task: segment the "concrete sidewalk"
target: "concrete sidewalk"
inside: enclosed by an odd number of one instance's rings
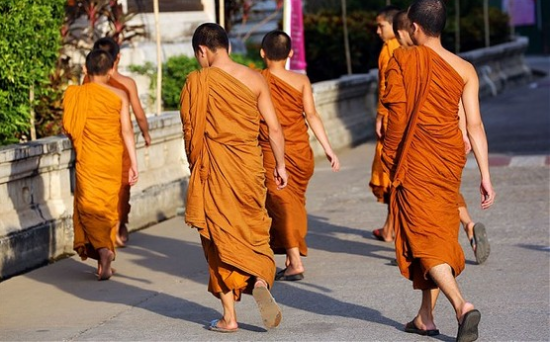
[[[306,280],[297,283],[277,282],[272,292],[285,313],[281,327],[265,332],[253,299],[247,295],[237,307],[241,330],[234,334],[221,334],[208,331],[203,327],[211,320],[220,317],[220,304],[207,290],[208,273],[197,232],[185,226],[181,216],[132,234],[128,248],[119,249],[114,266],[118,272],[110,281],[97,282],[94,275],[95,263],[72,257],[0,283],[0,339],[4,341],[88,341],[262,340],[271,341],[294,340],[329,341],[372,340],[389,341],[404,340],[427,341],[434,339],[402,333],[403,324],[413,318],[419,306],[420,296],[389,262],[394,256],[393,246],[370,238],[370,231],[383,223],[386,208],[376,202],[368,189],[369,170],[374,148],[370,143],[340,153],[343,169],[337,175],[331,172],[326,161],[319,161],[308,194],[310,232],[308,238],[310,254],[306,261]],[[479,211],[478,172],[473,169],[465,169],[463,191],[475,219],[486,222],[493,253],[485,265],[477,266],[465,237],[461,240],[467,259],[467,268],[458,280],[467,298],[482,311],[481,341],[528,340],[549,341],[549,301],[549,168],[539,167],[493,167],[493,180],[498,190],[498,201],[494,208],[485,212]],[[435,339],[453,342],[457,327],[451,307],[444,298],[440,298],[436,319],[442,334]],[[278,266],[284,265],[284,257],[277,256]]]
[[[132,234],[128,247],[119,250],[114,265],[118,273],[109,281],[97,283],[94,273],[96,266],[92,261],[82,262],[75,256],[0,283],[0,341],[205,341],[209,340],[322,341],[433,341],[454,341],[457,326],[451,306],[442,296],[436,309],[436,321],[442,335],[432,338],[402,333],[403,325],[416,315],[421,297],[389,262],[394,256],[393,245],[371,239],[371,230],[381,226],[385,218],[386,207],[376,202],[368,187],[374,144],[365,144],[339,153],[343,167],[341,173],[333,174],[326,161],[319,161],[307,195],[309,219],[309,256],[305,261],[306,279],[297,283],[277,282],[272,292],[284,311],[281,327],[265,332],[253,299],[247,295],[237,307],[240,331],[234,334],[221,334],[208,331],[203,327],[211,320],[220,317],[220,303],[207,292],[208,271],[197,232],[185,226],[181,216]],[[469,204],[473,219],[486,223],[492,251],[488,263],[477,266],[466,238],[461,232],[461,242],[467,258],[467,268],[458,280],[467,300],[472,301],[482,313],[480,341],[550,341],[550,299],[550,243],[549,239],[550,203],[548,156],[550,148],[550,80],[548,76],[530,85],[508,90],[502,96],[482,101],[482,109],[491,149],[492,178],[497,194],[496,206],[483,213],[479,208],[479,173],[470,159],[464,172],[462,192]],[[543,57],[532,62],[548,69],[550,58]],[[285,258],[278,255],[277,264],[282,267]]]

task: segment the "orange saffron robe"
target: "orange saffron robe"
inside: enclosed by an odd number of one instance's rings
[[[382,161],[392,181],[390,209],[396,230],[395,243],[397,260],[401,273],[412,281],[415,289],[429,289],[437,287],[428,276],[427,272],[433,267],[440,264],[449,264],[455,277],[461,273],[465,264],[463,251],[458,241],[459,227],[458,196],[462,173],[466,160],[462,135],[459,127],[458,106],[464,85],[462,78],[444,59],[428,47],[421,46],[413,48],[396,50],[387,70],[387,90],[382,100],[389,110],[389,125],[382,152]]]
[[[120,113],[122,105],[122,101],[119,96],[104,86],[94,83],[88,83],[81,86],[71,86],[66,89],[64,100],[63,129],[72,141],[76,156],[76,183],[74,193],[74,213],[73,217],[74,231],[74,249],[84,261],[88,257],[99,260],[98,249],[105,248],[115,251],[115,241],[118,223],[118,211],[119,193],[121,186],[123,143],[121,132]]]
[[[383,132],[386,132],[388,127],[388,109],[382,104],[381,99],[385,93],[386,85],[386,81],[385,72],[388,66],[389,62],[395,50],[401,46],[396,38],[393,38],[384,43],[378,59],[379,80],[378,85],[379,86],[378,91],[379,97],[377,109],[377,115],[383,116]],[[371,179],[369,185],[378,202],[388,203],[388,192],[391,185],[388,174],[384,172],[384,170],[381,159],[381,154],[383,143],[383,139],[377,139],[373,161],[371,175]]]
[[[260,133],[260,145],[262,146],[264,166],[266,170],[267,186],[268,191],[266,205],[268,212],[272,219],[270,244],[275,254],[286,254],[286,249],[298,247],[302,256],[307,256],[307,247],[305,239],[307,232],[307,214],[305,206],[305,195],[308,183],[313,174],[314,168],[314,162],[313,153],[309,143],[308,127],[305,121],[303,103],[303,94],[265,68],[262,72],[269,86],[272,100],[285,137],[285,163],[287,172],[289,176],[287,188],[278,191],[274,178],[275,160],[269,141],[268,128],[265,122],[261,120]]]
[[[129,172],[131,165],[131,161],[127,150],[125,145],[123,145],[124,148],[121,181],[121,188],[119,194],[119,208],[118,206],[120,224],[127,224],[129,215],[131,209],[130,200],[130,193],[131,187],[129,184]],[[110,78],[108,84],[111,86],[124,91],[128,97],[128,100],[130,97],[130,93],[128,89],[121,83],[117,81],[113,78]],[[89,82],[88,76],[86,75],[83,81],[84,84]]]
[[[251,293],[255,276],[264,279],[271,287],[275,273],[275,264],[273,252],[269,245],[269,231],[271,224],[265,205],[266,196],[265,175],[261,148],[258,141],[260,118],[256,96],[249,88],[226,72],[215,66],[190,73],[181,94],[181,113],[186,151],[191,171],[187,196],[185,220],[187,224],[198,229],[210,270],[209,291],[216,296],[221,292],[233,291],[235,300],[239,300],[241,293]]]

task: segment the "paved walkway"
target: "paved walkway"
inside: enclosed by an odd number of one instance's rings
[[[83,262],[74,256],[0,283],[0,341],[171,341],[186,340],[345,341],[357,340],[366,341],[454,341],[457,327],[451,307],[442,296],[436,310],[436,321],[442,335],[432,338],[402,333],[403,324],[413,318],[419,306],[420,296],[389,262],[394,254],[392,245],[371,239],[370,231],[381,226],[385,216],[385,206],[376,203],[367,186],[374,147],[370,143],[340,152],[343,168],[340,173],[332,174],[326,161],[318,161],[315,175],[308,190],[309,236],[310,255],[305,261],[307,270],[305,280],[297,283],[277,282],[272,292],[283,309],[284,318],[280,328],[264,331],[254,301],[247,295],[237,307],[241,330],[234,334],[213,333],[203,328],[209,321],[220,316],[219,302],[207,292],[208,273],[197,232],[185,226],[181,216],[132,234],[128,247],[118,251],[116,263],[117,273],[110,281],[97,282],[94,275],[95,265],[90,261]],[[493,163],[492,176],[498,195],[496,205],[488,211],[479,210],[479,174],[473,166],[465,169],[462,189],[474,218],[486,224],[492,249],[491,256],[486,264],[478,267],[463,232],[460,239],[467,259],[466,271],[459,278],[459,283],[467,299],[473,302],[482,313],[480,341],[549,341],[550,312],[549,169],[546,162],[524,165],[512,162],[518,155],[504,150],[496,155],[511,158],[509,163]],[[505,111],[507,106],[500,98],[486,100],[482,107]],[[548,157],[545,146],[535,156]],[[285,259],[279,255],[276,261],[280,267]],[[529,92],[527,86],[513,92]],[[493,126],[486,126],[489,133]]]

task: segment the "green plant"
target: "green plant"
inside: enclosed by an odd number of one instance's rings
[[[322,11],[316,14],[306,14],[304,18],[304,26],[307,72],[312,82],[337,78],[346,73],[346,61],[343,38],[343,27],[341,15],[335,12]],[[351,52],[352,69],[353,73],[364,73],[377,66],[377,60],[381,45],[380,39],[376,35],[375,19],[376,12],[355,11],[350,13],[347,18],[348,32]]]
[[[61,43],[60,29],[64,15],[64,0],[1,0],[0,5],[0,144],[5,145],[27,139],[30,126],[31,109],[38,101],[30,102],[30,93],[34,91],[34,98],[38,99],[48,93],[49,77],[54,71]]]
[[[144,25],[129,24],[129,20],[136,14],[122,12],[122,6],[115,0],[69,0],[66,4],[63,26],[59,25],[63,41],[63,46],[59,54],[55,70],[49,77],[49,81],[42,94],[38,97],[35,108],[36,114],[36,130],[38,138],[61,133],[62,101],[63,93],[69,83],[78,84],[82,74],[81,65],[74,62],[70,56],[74,56],[75,50],[83,57],[88,53],[96,39],[105,36],[113,37],[119,44],[129,41],[138,36],[144,35]],[[87,25],[82,26],[83,18]],[[107,23],[106,27],[101,23]]]

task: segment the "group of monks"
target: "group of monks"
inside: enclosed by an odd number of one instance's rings
[[[296,281],[304,278],[304,267],[300,257],[306,255],[307,214],[305,207],[305,192],[314,168],[313,154],[309,144],[308,127],[310,127],[323,147],[334,172],[339,170],[339,161],[329,142],[322,122],[315,108],[311,86],[307,76],[286,70],[285,63],[292,54],[290,37],[282,31],[272,31],[263,38],[260,54],[268,67],[260,73],[232,61],[229,55],[229,41],[225,30],[217,24],[207,23],[197,27],[192,40],[193,48],[201,69],[189,74],[181,96],[181,113],[186,151],[191,171],[186,204],[185,223],[198,229],[209,267],[210,277],[208,290],[222,301],[223,316],[211,322],[208,329],[219,332],[234,332],[239,330],[234,302],[240,300],[242,293],[251,293],[257,302],[265,327],[270,328],[278,326],[282,318],[281,310],[269,291],[275,281]],[[286,254],[285,268],[276,274],[274,253]]]
[[[266,329],[277,327],[282,319],[282,312],[270,292],[274,280],[295,281],[304,279],[304,266],[300,257],[307,255],[305,193],[314,168],[308,133],[310,127],[322,146],[333,170],[338,172],[340,163],[329,142],[322,122],[315,108],[310,81],[307,76],[286,70],[285,63],[292,54],[290,37],[282,31],[272,31],[263,38],[260,54],[268,66],[261,73],[232,61],[229,55],[229,39],[224,29],[217,24],[207,23],[197,27],[192,39],[193,50],[201,69],[189,74],[181,94],[181,115],[185,148],[191,172],[186,202],[185,222],[198,230],[209,268],[208,290],[221,301],[224,315],[207,326],[212,331],[227,333],[239,331],[235,303],[244,294],[253,294]],[[373,232],[377,239],[395,242],[397,264],[402,274],[412,281],[414,288],[422,291],[421,307],[413,320],[405,325],[405,332],[434,336],[440,333],[434,324],[433,312],[440,289],[455,309],[458,326],[457,341],[475,341],[478,337],[479,311],[463,298],[455,278],[464,270],[464,254],[458,242],[461,206],[466,208],[459,189],[467,152],[473,149],[481,175],[481,207],[486,210],[493,204],[495,196],[489,173],[487,141],[479,109],[477,74],[472,65],[443,48],[440,37],[446,23],[446,10],[443,0],[415,0],[407,11],[399,12],[386,7],[377,17],[378,31],[385,43],[380,58],[380,101],[376,123],[378,140],[370,185],[379,201],[388,204],[388,216],[384,228]],[[119,50],[109,51],[109,41],[102,41],[86,58],[87,84],[69,87],[65,95],[64,130],[73,143],[76,154],[76,178],[74,215],[75,249],[83,259],[90,257],[98,260],[98,280],[111,278],[116,244],[123,245],[128,235],[123,229],[128,212],[128,190],[138,179],[134,138],[129,111],[131,104],[147,146],[150,139],[141,107],[132,100],[137,94],[134,84],[116,72]],[[464,225],[480,263],[487,258],[489,251],[484,227],[465,219]],[[285,268],[276,273],[274,253],[286,254]]]
[[[440,289],[449,300],[455,310],[458,323],[457,342],[473,341],[477,339],[481,313],[463,298],[455,278],[461,273],[465,265],[464,254],[458,240],[461,221],[480,265],[488,259],[490,249],[484,225],[472,221],[459,190],[467,153],[473,150],[481,175],[481,207],[486,210],[493,204],[495,196],[489,173],[487,141],[479,109],[477,73],[471,64],[448,51],[441,45],[441,37],[446,21],[446,9],[443,0],[415,0],[407,11],[400,11],[396,7],[388,6],[381,10],[376,19],[378,27],[377,32],[384,43],[379,59],[379,101],[376,123],[377,142],[370,186],[378,201],[388,204],[388,215],[383,228],[374,230],[372,235],[378,240],[395,243],[396,262],[403,276],[411,280],[414,288],[422,291],[421,307],[414,319],[406,324],[404,330],[409,333],[431,336],[440,334],[434,322],[433,312]]]
[[[106,37],[96,41],[92,50],[87,56],[84,69],[85,75],[84,84],[80,86],[69,86],[65,92],[64,101],[63,130],[72,141],[76,156],[76,182],[74,192],[74,212],[73,216],[74,236],[74,248],[83,260],[90,258],[98,260],[97,276],[99,280],[108,280],[114,271],[110,264],[115,258],[115,247],[124,247],[128,237],[127,223],[130,210],[130,187],[136,183],[138,178],[134,133],[129,111],[131,107],[147,147],[151,143],[146,116],[141,106],[135,82],[130,78],[117,72],[120,55],[119,45],[111,38]]]

